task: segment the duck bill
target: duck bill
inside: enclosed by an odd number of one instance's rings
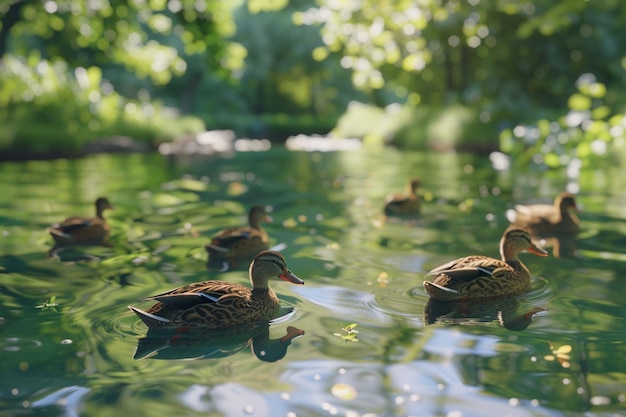
[[[294,284],[300,285],[304,284],[304,281],[302,280],[290,271],[288,270],[287,270],[280,275],[279,274],[279,278]]]
[[[533,244],[531,244],[527,250],[529,252],[536,255],[541,256],[548,256],[548,252],[541,248],[540,248]]]

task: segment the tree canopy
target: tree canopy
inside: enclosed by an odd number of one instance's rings
[[[541,142],[559,130],[568,137],[567,146],[579,146],[576,137],[618,139],[623,114],[626,64],[626,9],[619,0],[592,1],[580,0],[349,0],[257,0],[228,2],[211,0],[6,0],[0,6],[0,123],[11,126],[0,143],[26,139],[32,132],[19,134],[25,122],[52,110],[65,117],[90,121],[85,137],[117,130],[113,125],[100,132],[106,120],[132,119],[127,111],[140,109],[142,123],[154,118],[154,112],[171,108],[200,117],[209,127],[231,127],[245,134],[283,135],[305,128],[300,122],[318,124],[318,131],[329,129],[354,100],[384,108],[394,104],[416,109],[422,116],[392,118],[402,125],[386,129],[382,139],[407,144],[433,132],[423,127],[424,135],[413,134],[421,125],[410,125],[410,120],[447,119],[451,113],[436,115],[432,111],[451,107],[456,119],[471,121],[478,130],[460,127],[459,134],[480,136],[495,144],[498,134],[505,149],[527,148],[529,139],[514,132],[537,132],[532,128],[515,130],[516,126],[537,126],[545,120],[550,129],[538,129]],[[64,106],[74,93],[79,118]],[[573,134],[590,128],[614,132],[610,134]]]

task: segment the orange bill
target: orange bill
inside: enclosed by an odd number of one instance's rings
[[[540,248],[532,243],[531,244],[527,250],[529,252],[539,256],[548,256],[548,252],[541,248]]]
[[[290,271],[289,270],[285,270],[279,277],[280,278],[291,283],[300,285],[304,284],[304,281],[302,280]]]

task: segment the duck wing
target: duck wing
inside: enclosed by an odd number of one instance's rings
[[[250,227],[240,227],[238,228],[226,229],[213,237],[211,242],[204,247],[215,249],[218,251],[228,252],[229,248],[236,246],[239,242],[257,238],[263,240],[263,235],[261,230]]]
[[[443,274],[455,280],[462,282],[469,282],[483,276],[493,276],[495,271],[500,268],[511,268],[506,262],[493,258],[482,256],[469,256],[451,261],[430,271],[427,275],[438,275]]]
[[[73,217],[67,219],[60,223],[54,225],[50,227],[50,232],[57,235],[70,234],[82,228],[87,227],[93,224],[98,224],[98,218],[84,217]]]
[[[180,293],[178,294],[168,294],[150,297],[148,299],[160,302],[169,307],[181,310],[187,310],[200,304],[211,303],[216,303],[220,300],[218,294],[204,293]]]
[[[233,283],[213,280],[190,284],[167,292],[146,298],[145,300],[153,300],[161,303],[168,307],[183,310],[187,310],[201,304],[217,304],[233,298],[247,298],[250,291],[247,287]]]

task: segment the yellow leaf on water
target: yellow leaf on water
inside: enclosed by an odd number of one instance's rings
[[[572,349],[572,346],[570,345],[562,345],[553,352],[557,354],[567,354],[571,353]]]
[[[331,389],[331,393],[336,397],[342,400],[354,400],[357,396],[357,392],[355,388],[351,385],[344,383],[335,383]]]

